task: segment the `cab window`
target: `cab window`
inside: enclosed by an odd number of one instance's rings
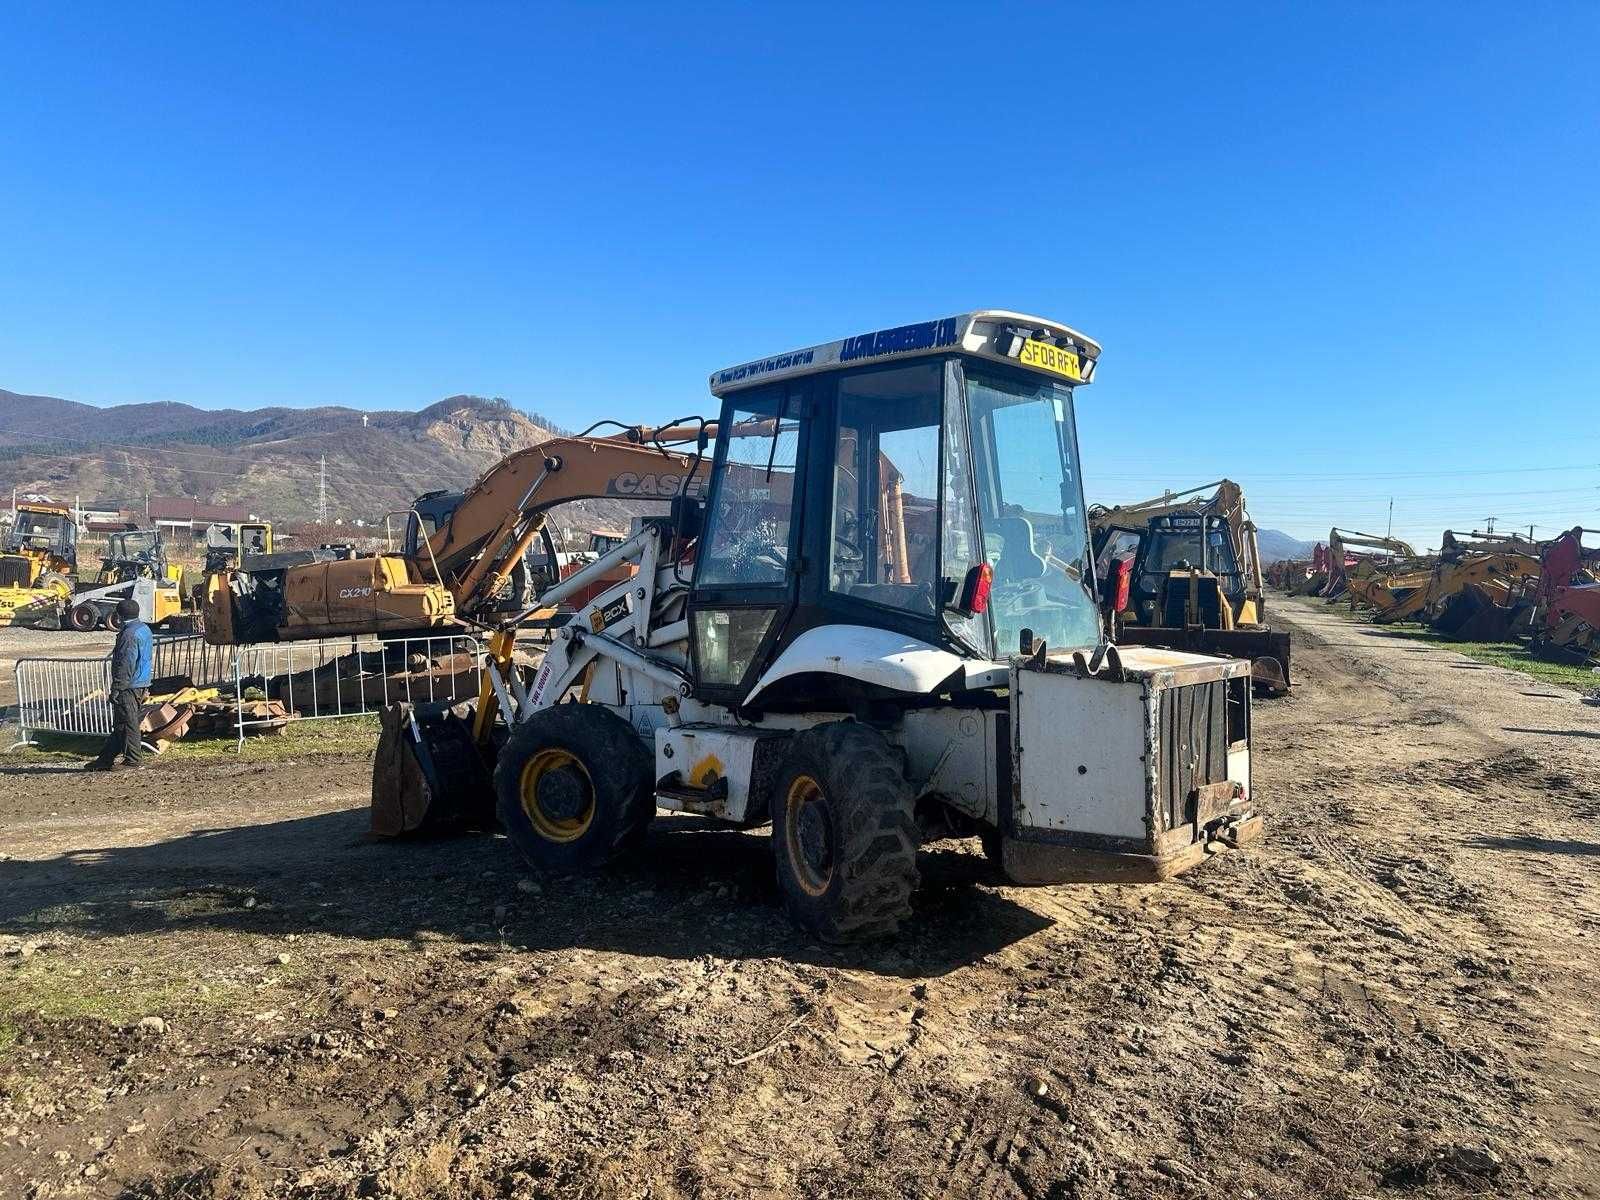
[[[932,616],[938,609],[939,522],[938,518],[939,466],[943,364],[925,363],[896,369],[870,372],[841,379],[838,389],[829,585],[832,591],[854,598]]]
[[[727,446],[724,466],[719,476],[697,580],[698,586],[781,586],[786,583],[800,431],[798,395],[782,385],[743,397],[729,408],[724,428],[718,432]]]

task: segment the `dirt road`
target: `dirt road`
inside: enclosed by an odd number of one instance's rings
[[[643,861],[603,878],[537,888],[498,838],[398,846],[364,840],[367,759],[359,754],[226,767],[201,782],[161,764],[136,781],[33,767],[0,774],[0,930],[43,946],[0,962],[0,1194],[139,1196],[1131,1196],[1600,1195],[1600,965],[1600,713],[1567,692],[1285,600],[1297,637],[1295,693],[1256,707],[1256,785],[1273,822],[1261,849],[1223,854],[1170,885],[1026,890],[999,886],[970,842],[927,847],[915,929],[894,944],[845,953],[815,948],[792,932],[776,903],[765,837],[661,819]]]

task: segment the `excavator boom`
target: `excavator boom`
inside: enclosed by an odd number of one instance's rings
[[[301,640],[366,633],[416,632],[467,622],[482,626],[495,625],[489,605],[541,528],[551,508],[580,499],[669,500],[678,495],[698,495],[709,468],[702,453],[685,454],[666,449],[658,436],[652,439],[621,437],[557,437],[508,456],[484,473],[431,535],[417,540],[410,554],[355,555],[337,551],[303,551],[254,557],[240,566],[209,576],[205,592],[206,638],[215,644]]]

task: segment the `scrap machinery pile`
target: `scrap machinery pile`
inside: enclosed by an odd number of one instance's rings
[[[1420,556],[1406,541],[1335,528],[1310,562],[1275,563],[1267,576],[1272,585],[1292,594],[1311,594],[1367,611],[1376,623],[1417,622],[1460,641],[1525,640],[1540,657],[1583,663],[1600,657],[1600,549],[1584,549],[1581,536],[1598,531],[1575,527],[1548,541],[1538,542],[1517,534],[1444,530],[1438,554]]]

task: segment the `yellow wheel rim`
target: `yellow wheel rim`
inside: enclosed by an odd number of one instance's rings
[[[808,895],[821,896],[826,892],[833,876],[833,857],[826,801],[820,784],[811,776],[801,773],[792,781],[785,798],[784,831],[787,855],[795,881]]]
[[[586,768],[578,758],[564,749],[550,748],[536,752],[523,767],[520,778],[520,797],[523,810],[534,830],[542,837],[552,842],[569,843],[583,836],[592,824],[596,810],[593,782]],[[552,809],[552,784],[557,772],[566,773],[567,778],[562,786],[570,793],[562,799],[575,800]],[[570,795],[574,778],[581,786],[581,795],[575,798]]]

